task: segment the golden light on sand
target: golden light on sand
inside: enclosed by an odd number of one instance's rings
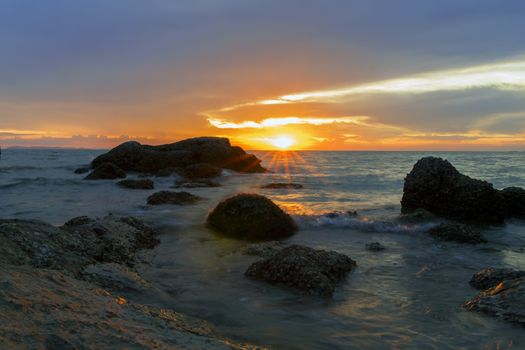
[[[271,144],[279,149],[283,150],[287,150],[288,149],[296,143],[296,140],[290,136],[285,135],[281,135],[273,138],[271,138],[267,141]]]

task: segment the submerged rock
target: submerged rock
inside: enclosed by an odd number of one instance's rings
[[[367,243],[365,246],[366,250],[373,251],[382,251],[386,249],[387,248],[380,243],[378,242],[370,242],[372,243]]]
[[[473,299],[465,303],[465,307],[467,310],[480,312],[508,321],[523,325],[525,325],[525,271],[521,271],[506,269],[485,269],[474,275],[470,283],[477,288],[487,288],[482,291]]]
[[[345,255],[336,252],[319,250],[297,245],[293,245],[283,249],[269,258],[257,262],[251,265],[246,272],[246,276],[273,284],[281,285],[310,294],[316,294],[321,296],[328,297],[332,295],[335,289],[337,283],[341,281],[356,265],[355,261]]]
[[[217,205],[207,218],[208,225],[224,235],[233,238],[249,240],[271,240],[285,238],[294,234],[298,230],[297,226],[291,217],[269,199],[263,196],[252,194],[240,194],[223,201]]]
[[[206,163],[199,163],[197,164],[190,165],[183,169],[183,176],[188,179],[204,179],[213,178],[221,175],[222,169],[216,166]]]
[[[127,174],[120,168],[113,163],[105,162],[98,166],[84,179],[89,180],[110,179],[125,178]]]
[[[147,202],[148,204],[153,205],[171,204],[178,205],[183,205],[194,204],[203,199],[203,198],[192,194],[187,192],[160,191],[155,193],[148,197]]]
[[[138,180],[126,179],[128,180],[124,180],[117,182],[117,185],[121,187],[132,189],[145,189],[147,190],[154,189],[154,183],[152,180],[146,179],[142,179]]]
[[[482,243],[488,242],[484,239],[483,239],[480,232],[473,229],[467,225],[452,223],[441,223],[441,224],[432,228],[428,230],[428,233],[434,237],[446,241],[453,241],[461,243],[469,243],[473,244]]]
[[[274,255],[287,246],[285,243],[278,241],[269,241],[271,242],[266,242],[251,244],[243,248],[241,252],[247,255],[250,255],[262,257],[269,257]]]
[[[426,157],[419,160],[405,179],[402,201],[402,213],[408,213],[420,208],[425,209],[437,215],[457,219],[469,220],[492,223],[503,223],[505,217],[503,196],[488,182],[474,179],[462,174],[447,161],[440,158]]]
[[[505,216],[510,217],[525,218],[525,189],[517,187],[509,187],[500,191],[500,192],[504,199],[505,203]]]
[[[265,189],[300,189],[304,188],[304,186],[300,184],[292,183],[272,183],[268,184],[260,186],[260,188]]]
[[[176,182],[174,187],[177,188],[205,188],[220,187],[220,184],[214,181],[207,179],[202,179],[198,180],[181,180]]]
[[[90,171],[90,168],[88,167],[79,167],[81,168],[77,168],[74,172],[76,174],[82,174],[86,173]]]
[[[261,161],[253,155],[247,153],[240,147],[232,146],[227,138],[211,137],[199,137],[159,146],[146,146],[134,141],[127,142],[120,145],[93,160],[92,167],[97,167],[103,163],[110,162],[115,164],[124,170],[155,174],[167,168],[183,168],[198,163],[207,163],[220,168],[229,169],[247,173],[265,172],[266,170],[260,165]]]

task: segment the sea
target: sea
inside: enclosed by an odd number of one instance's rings
[[[148,206],[145,199],[155,191],[173,189],[177,177],[153,178],[156,190],[131,190],[118,187],[113,180],[87,181],[72,171],[86,165],[105,150],[32,149],[3,149],[0,161],[0,218],[39,219],[57,225],[79,215],[99,217],[109,214],[138,216],[160,231],[161,243],[150,253],[149,262],[138,267],[142,276],[163,293],[163,297],[146,299],[145,303],[178,311],[206,320],[221,334],[276,349],[525,349],[525,330],[521,327],[464,309],[463,304],[478,293],[467,284],[474,273],[485,267],[525,269],[525,221],[510,220],[503,226],[477,226],[489,243],[474,245],[437,241],[425,232],[445,219],[438,218],[421,219],[401,217],[400,207],[404,178],[418,159],[432,155],[447,159],[464,174],[491,182],[497,188],[512,186],[525,187],[525,152],[383,152],[253,151],[271,172],[264,174],[243,174],[227,171],[218,179],[222,187],[185,189],[206,199],[195,205],[181,206]],[[285,242],[339,252],[350,256],[358,265],[337,288],[331,299],[298,294],[286,289],[245,278],[244,271],[261,257],[246,255],[243,250],[249,243],[224,238],[210,231],[205,224],[206,217],[219,201],[238,193],[258,193],[270,198],[293,216],[301,230]],[[275,182],[301,183],[304,189],[261,189],[261,185]],[[387,248],[375,253],[365,249],[365,244],[378,241]],[[357,216],[345,215],[356,210]]]

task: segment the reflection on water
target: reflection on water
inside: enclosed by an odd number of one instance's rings
[[[38,218],[59,224],[77,215],[104,215],[109,212],[143,217],[162,232],[162,243],[154,251],[151,265],[142,266],[142,274],[163,292],[162,296],[146,302],[184,311],[209,320],[223,332],[280,349],[421,349],[500,349],[525,347],[525,333],[522,328],[463,310],[462,303],[476,293],[468,285],[471,274],[486,266],[524,268],[525,222],[517,220],[509,222],[505,227],[482,227],[482,234],[491,242],[477,247],[435,241],[423,232],[436,222],[405,223],[398,218],[404,177],[415,161],[427,153],[390,152],[261,152],[265,165],[275,172],[267,174],[249,175],[226,173],[220,180],[222,187],[191,189],[192,193],[207,198],[201,204],[185,207],[171,206],[149,207],[144,203],[152,191],[132,191],[119,188],[111,181],[85,181],[71,172],[77,167],[87,163],[100,152],[86,151],[4,150],[0,166],[0,211],[3,217]],[[207,213],[220,199],[241,191],[257,192],[270,197],[294,215],[301,229],[289,242],[338,251],[348,255],[358,262],[358,266],[338,288],[333,298],[328,300],[294,294],[289,291],[246,279],[243,275],[247,267],[258,258],[239,253],[246,243],[222,238],[211,233],[204,224]],[[490,181],[497,187],[525,186],[525,158],[521,152],[502,153],[439,153],[466,174]],[[304,189],[259,189],[260,185],[271,182],[290,182],[304,184]],[[384,252],[371,252],[364,249],[365,244],[377,240],[387,247]],[[174,183],[174,178],[154,178],[158,190],[169,189]],[[343,215],[350,210],[359,212],[357,217]],[[327,212],[342,212],[338,215],[324,216]]]

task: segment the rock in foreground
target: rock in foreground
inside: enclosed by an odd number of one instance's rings
[[[500,192],[504,199],[505,203],[505,212],[507,217],[525,218],[525,189],[517,187],[509,187],[500,191]]]
[[[106,162],[96,167],[90,174],[85,177],[86,180],[93,180],[110,179],[125,178],[126,174],[121,168],[112,163]]]
[[[465,308],[468,310],[481,312],[489,315],[495,317],[525,326],[525,271],[521,271],[506,269],[485,269],[474,275],[471,281],[471,285],[475,287],[486,288],[482,291],[472,300],[465,303]]]
[[[444,241],[453,241],[461,243],[468,243],[472,244],[485,243],[488,242],[484,239],[483,239],[479,231],[474,230],[470,226],[461,224],[449,223],[441,223],[441,224],[430,229],[428,233],[434,237]]]
[[[247,153],[240,147],[232,146],[227,138],[209,137],[201,137],[181,141],[171,144],[155,146],[142,145],[134,141],[129,141],[118,146],[93,160],[91,166],[95,168],[106,162],[111,162],[126,171],[131,171],[154,174],[167,168],[181,169],[197,163],[207,163],[220,168],[236,170],[236,171],[252,173],[265,172],[264,168],[260,165],[261,161],[253,155]]]
[[[425,209],[437,215],[451,218],[491,223],[503,223],[505,217],[504,200],[501,194],[488,182],[474,179],[462,174],[447,161],[440,158],[427,157],[419,160],[405,179],[402,201],[402,213],[409,213],[417,209]]]
[[[154,183],[152,180],[146,179],[142,179],[138,180],[126,179],[128,180],[124,180],[117,182],[117,185],[124,188],[135,189],[143,189],[147,190],[154,189]]]
[[[332,295],[335,289],[337,283],[341,281],[356,265],[355,261],[345,255],[336,252],[319,250],[297,245],[294,245],[283,249],[274,255],[268,258],[257,262],[251,265],[246,272],[246,276],[273,284],[281,285],[309,294],[316,294],[324,297],[328,297]]]
[[[207,221],[208,225],[224,235],[233,238],[259,241],[279,239],[288,237],[294,234],[297,230],[297,226],[291,217],[269,199],[263,196],[252,194],[240,194],[223,201],[209,214]]]
[[[171,204],[176,205],[183,205],[194,204],[203,199],[203,198],[199,197],[187,192],[160,191],[155,193],[148,197],[147,202],[148,204],[153,205]]]

